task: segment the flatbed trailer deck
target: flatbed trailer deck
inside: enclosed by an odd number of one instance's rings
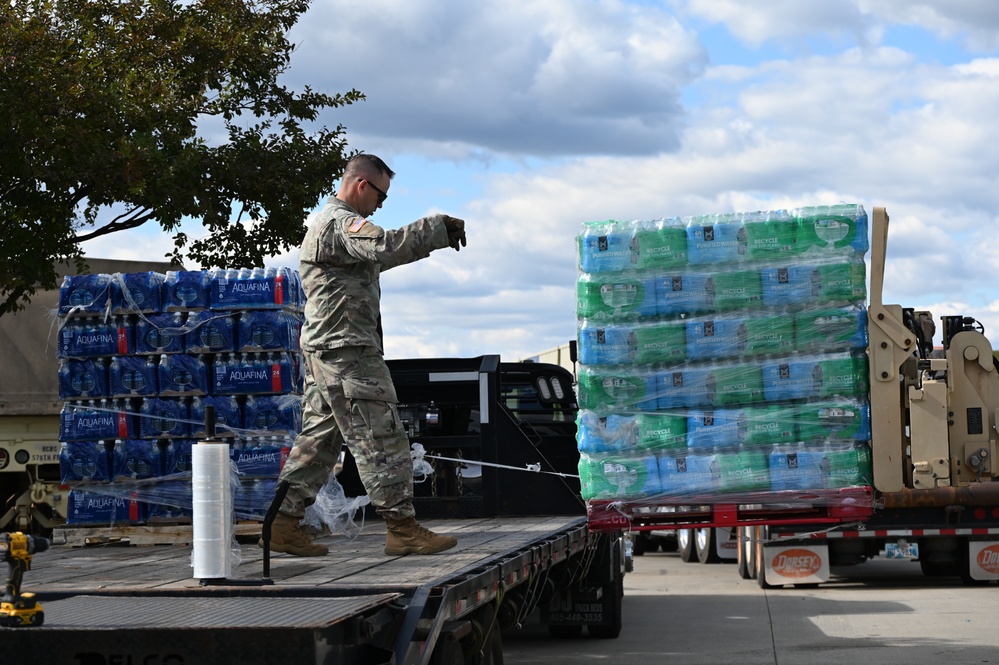
[[[594,546],[603,535],[591,534],[582,517],[504,517],[426,522],[432,529],[458,537],[457,548],[436,556],[389,557],[384,554],[385,528],[380,520],[368,521],[357,538],[327,537],[331,550],[327,557],[299,558],[275,553],[270,560],[271,585],[242,585],[261,578],[263,551],[254,543],[240,544],[242,560],[226,583],[204,585],[192,576],[190,546],[56,546],[36,555],[24,582],[24,591],[34,592],[45,609],[44,625],[0,630],[5,659],[18,655],[40,663],[185,663],[392,663],[468,662],[458,649],[478,648],[480,655],[472,662],[494,662],[489,650],[501,649],[499,630],[523,622],[553,581],[584,580],[593,567],[621,563],[600,561],[611,548]],[[599,625],[602,616],[587,618]]]

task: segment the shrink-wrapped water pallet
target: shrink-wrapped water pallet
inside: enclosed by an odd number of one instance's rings
[[[869,249],[867,215],[859,204],[628,222],[610,221],[583,224],[577,238],[577,304],[579,363],[579,467],[583,498],[594,504],[634,507],[718,504],[756,504],[784,500],[790,491],[817,503],[841,501],[845,490],[869,486],[871,474],[868,382],[865,254]]]

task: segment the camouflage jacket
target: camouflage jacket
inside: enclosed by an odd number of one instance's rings
[[[382,350],[382,341],[378,332],[380,317],[380,273],[390,268],[425,258],[434,250],[448,247],[447,233],[442,214],[426,217],[396,230],[385,230],[369,222],[345,202],[332,196],[307,233],[300,251],[300,274],[307,301],[301,339],[303,350],[332,349],[347,346],[372,346]]]

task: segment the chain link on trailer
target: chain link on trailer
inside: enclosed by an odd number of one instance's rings
[[[431,474],[431,497],[438,497],[437,490],[437,469],[435,465],[431,461],[431,468],[433,472]]]

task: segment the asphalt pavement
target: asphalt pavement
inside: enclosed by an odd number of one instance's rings
[[[957,578],[925,578],[917,563],[878,558],[855,567],[833,569],[831,581],[813,588],[786,587],[762,590],[755,580],[741,580],[733,563],[709,564],[683,563],[676,553],[657,553],[636,557],[634,570],[625,577],[624,626],[619,639],[603,640],[584,636],[574,639],[551,639],[545,627],[535,624],[503,636],[506,665],[544,663],[685,664],[780,665],[928,665],[999,664],[999,587],[995,583],[967,587]]]

